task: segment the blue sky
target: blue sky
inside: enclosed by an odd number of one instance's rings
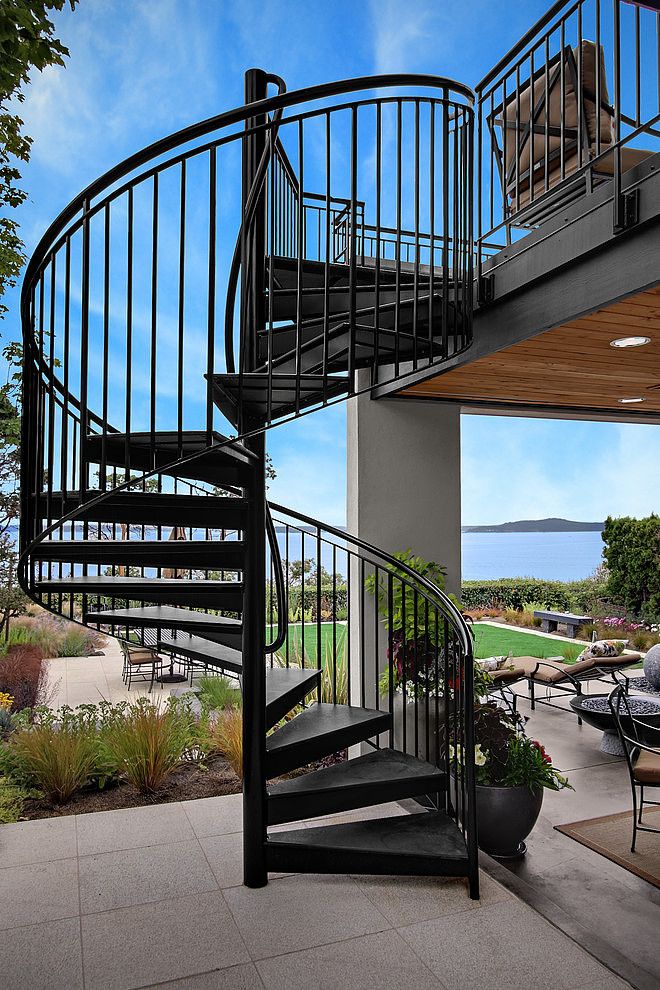
[[[410,71],[441,73],[473,85],[547,7],[545,0],[508,0],[504,7],[489,0],[477,0],[469,5],[441,0],[374,0],[360,3],[305,0],[82,0],[77,12],[63,11],[56,19],[58,33],[72,53],[67,69],[36,73],[21,111],[28,132],[35,138],[32,161],[23,174],[31,200],[19,211],[24,237],[29,251],[52,218],[85,184],[122,158],[167,133],[241,103],[244,69],[256,65],[284,76],[290,90],[323,81],[379,72]],[[609,514],[644,514],[656,508],[660,477],[660,432],[656,427],[463,417],[463,518],[466,523],[498,522],[513,518],[563,515],[581,519],[600,519]],[[269,492],[273,498],[333,523],[345,522],[345,410],[341,405],[270,432],[269,445],[279,476]],[[18,333],[17,294],[9,299],[11,311],[1,331],[5,339]]]

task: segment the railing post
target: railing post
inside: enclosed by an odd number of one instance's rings
[[[245,444],[258,456],[258,466],[253,469],[248,488],[248,515],[245,535],[246,543],[242,648],[243,654],[243,802],[244,882],[247,887],[259,887],[267,884],[265,758],[266,738],[265,715],[265,618],[266,614],[265,585],[266,566],[265,553],[265,439],[262,433]],[[241,371],[253,371],[257,361],[258,330],[264,325],[264,260],[266,252],[266,195],[257,208],[253,222],[243,237],[246,253],[243,257],[241,299]],[[266,141],[265,131],[243,138],[243,211]],[[262,70],[252,69],[245,74],[245,104],[266,98],[267,76]],[[250,118],[245,126],[261,122],[259,118]]]

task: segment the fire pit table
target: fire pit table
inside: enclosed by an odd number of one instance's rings
[[[609,707],[607,695],[599,695],[587,696],[581,695],[570,699],[570,706],[586,723],[602,731],[603,735],[600,745],[601,751],[610,755],[621,756],[625,755],[616,730],[614,717]],[[637,730],[641,741],[651,745],[657,745],[660,741],[660,702],[647,698],[628,696],[628,703],[631,715],[635,716]],[[627,734],[632,734],[632,726],[622,705],[621,714],[622,727]],[[649,729],[641,728],[638,719]]]

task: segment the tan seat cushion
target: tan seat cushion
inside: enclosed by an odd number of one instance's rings
[[[660,753],[652,753],[642,749],[634,767],[634,773],[635,779],[641,783],[647,784],[660,785]]]
[[[572,664],[568,664],[556,661],[550,661],[535,657],[515,657],[514,661],[515,665],[521,668],[524,676],[533,677],[534,681],[545,683],[556,683],[565,679],[568,674],[575,675],[595,666],[595,660],[585,660]]]
[[[142,664],[147,664],[156,662],[158,658],[157,654],[149,650],[143,649],[129,649],[127,653],[129,663],[137,665]]]
[[[623,667],[638,663],[641,658],[641,654],[632,652],[608,657],[599,657],[595,658],[595,665],[599,667]]]
[[[489,672],[490,676],[495,684],[510,683],[520,679],[524,676],[524,671],[519,667],[517,667],[514,659],[513,664],[495,671]]]

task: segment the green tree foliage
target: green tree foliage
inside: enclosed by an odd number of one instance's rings
[[[611,594],[620,600],[623,605],[637,615],[654,619],[660,615],[660,516],[653,514],[645,518],[639,519],[629,517],[607,518],[603,532],[604,554],[610,575],[608,588]]]
[[[54,26],[48,15],[54,11],[60,11],[67,3],[73,10],[78,0],[0,0],[0,210],[3,214],[0,218],[0,298],[9,287],[15,285],[25,259],[17,221],[6,215],[6,210],[18,208],[27,199],[27,193],[17,185],[21,177],[19,165],[29,161],[32,139],[23,130],[24,122],[15,110],[16,103],[25,101],[23,87],[29,83],[31,70],[35,68],[41,71],[51,65],[63,65],[68,51],[54,35]],[[6,313],[6,307],[0,302],[0,318]]]

